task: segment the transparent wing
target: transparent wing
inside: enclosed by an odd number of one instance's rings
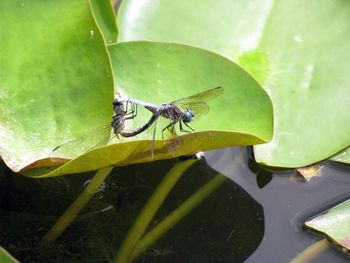
[[[158,120],[157,118],[153,124],[154,125],[153,129],[153,132],[152,139],[150,143],[151,159],[155,158],[154,157],[154,143],[156,135],[156,129]]]
[[[116,135],[112,131],[110,124],[106,124],[98,128],[91,130],[85,134],[74,139],[57,146],[53,149],[50,155],[50,157],[63,155],[69,157],[74,157],[88,151],[98,147],[106,145]]]
[[[189,109],[193,111],[196,117],[199,116],[201,116],[207,114],[209,111],[209,107],[207,103],[203,102],[193,102],[189,103],[179,103],[175,105],[179,106],[182,110],[187,110]]]
[[[180,104],[185,104],[195,102],[206,102],[211,100],[215,98],[223,93],[223,88],[221,87],[215,87],[217,88],[210,89],[206,91],[198,93],[194,95],[184,98],[179,99],[171,102],[169,103]]]
[[[162,135],[162,139],[165,140],[166,140],[166,147],[169,154],[174,155],[175,155],[179,148],[179,144],[180,140],[176,130],[177,130],[178,126],[178,122],[171,126],[170,125],[169,129],[165,129]],[[165,127],[161,127],[162,129]]]

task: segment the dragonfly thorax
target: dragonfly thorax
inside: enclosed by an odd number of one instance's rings
[[[173,121],[177,121],[181,119],[183,115],[183,112],[174,104],[163,104],[158,108],[157,112],[162,116]]]
[[[183,112],[182,121],[185,123],[191,122],[193,120],[194,116],[194,112],[192,110],[188,109]]]

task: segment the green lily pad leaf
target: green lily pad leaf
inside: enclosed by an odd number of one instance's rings
[[[350,164],[350,147],[348,147],[342,151],[331,158],[331,160],[344,163]]]
[[[223,0],[164,1],[124,0],[118,15],[119,41],[148,40],[181,43],[209,49],[237,62],[254,76],[270,95],[274,106],[274,137],[268,144],[255,146],[255,156],[258,162],[273,166],[288,167],[303,167],[329,157],[350,145],[350,76],[347,71],[350,61],[350,24],[348,19],[350,15],[350,2],[342,1],[329,1],[303,0],[291,5],[289,1],[253,1],[255,2]]]
[[[0,96],[1,100],[0,109],[0,153],[2,158],[12,170],[18,171],[29,165],[36,166],[45,164],[36,161],[47,158],[56,146],[61,144],[65,141],[75,138],[87,130],[100,126],[108,121],[112,115],[112,110],[110,102],[113,98],[113,79],[108,54],[101,34],[92,15],[89,2],[84,0],[72,1],[68,0],[56,1],[36,1],[24,0],[19,2],[8,0],[2,0],[0,4],[1,21],[0,40]],[[91,138],[90,144],[95,143],[101,138]]]
[[[237,65],[222,57],[210,52],[200,49],[182,45],[150,42],[129,42],[112,45],[108,47],[112,62],[113,71],[117,77],[118,90],[122,95],[159,105],[171,101],[217,87],[223,87],[224,94],[209,102],[210,109],[209,114],[190,124],[196,130],[211,130],[210,136],[214,135],[214,130],[239,133],[248,136],[259,137],[260,142],[270,140],[272,133],[272,109],[269,98],[266,93],[253,78]],[[134,120],[134,127],[138,127],[145,123],[149,118],[141,113]],[[148,138],[149,134],[142,133],[138,138]],[[158,135],[161,137],[161,129],[159,129]]]
[[[322,233],[324,234],[337,244],[338,244],[350,251],[350,200],[348,200],[332,208],[326,213],[306,222],[305,224],[307,227]]]
[[[249,50],[255,49],[260,39],[263,32],[265,23],[267,19],[272,6],[272,1],[253,1],[249,3],[246,1],[241,1],[223,0],[219,1],[211,0],[190,0],[192,1],[180,0],[175,1],[167,0],[158,1],[136,0],[123,0],[118,12],[117,21],[119,32],[118,41],[125,41],[149,40],[154,41],[180,43],[199,47],[213,51],[233,60],[237,61],[240,55]]]
[[[19,261],[17,260],[8,253],[4,248],[0,247],[0,262],[3,263],[19,263]]]
[[[111,4],[111,1],[107,0],[90,0],[91,3],[93,14],[100,29],[104,37],[106,44],[111,44],[116,42],[117,40],[118,33],[115,16],[114,11]]]
[[[118,87],[118,92],[125,96],[159,105],[182,97],[186,97],[215,87],[223,87],[223,94],[208,102],[210,109],[208,114],[189,123],[196,132],[188,134],[177,132],[182,136],[162,140],[162,129],[169,123],[164,119],[157,122],[157,132],[154,144],[154,157],[151,156],[151,146],[153,131],[152,127],[135,137],[124,139],[120,142],[90,151],[53,171],[41,171],[41,175],[36,170],[25,174],[29,176],[51,176],[94,170],[111,165],[118,166],[151,161],[179,156],[217,148],[221,148],[236,145],[248,145],[266,142],[272,138],[273,122],[273,114],[271,102],[267,94],[254,79],[236,64],[216,54],[200,49],[182,45],[148,42],[129,42],[108,46]],[[139,106],[137,115],[133,120],[127,121],[127,129],[137,128],[147,122],[151,115],[148,111]],[[171,149],[176,142],[176,150]]]

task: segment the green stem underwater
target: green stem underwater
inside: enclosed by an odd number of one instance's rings
[[[91,181],[85,189],[79,196],[70,206],[43,238],[43,242],[52,242],[56,240],[70,225],[76,217],[81,210],[85,207],[88,202],[94,195],[97,191],[105,179],[113,169],[113,167],[107,167],[99,170],[94,176]]]
[[[314,243],[308,247],[300,253],[292,260],[291,259],[290,263],[304,263],[311,262],[311,260],[329,247],[327,239],[324,239]]]
[[[190,197],[180,206],[175,210],[161,222],[146,234],[137,244],[133,252],[131,257],[131,261],[137,258],[171,228],[188,214],[206,198],[226,181],[227,178],[221,175],[216,175],[212,180],[207,183],[202,187],[195,193]]]
[[[192,166],[197,160],[187,160],[189,161],[181,162],[177,163],[167,174],[149,199],[147,203],[144,207],[133,225],[129,231],[124,241],[120,247],[117,255],[114,262],[119,263],[126,263],[130,262],[133,251],[135,247],[144,233],[159,208],[163,203],[165,199],[178,181],[188,168]]]

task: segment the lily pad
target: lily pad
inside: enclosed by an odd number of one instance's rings
[[[192,127],[196,132],[179,136],[178,140],[174,139],[161,140],[163,124],[159,120],[156,140],[154,144],[154,157],[151,156],[152,129],[135,137],[124,139],[120,142],[90,151],[53,171],[41,171],[43,175],[39,175],[35,170],[25,175],[30,176],[51,176],[94,170],[111,165],[118,166],[169,158],[212,149],[240,145],[249,145],[267,142],[272,136],[273,120],[272,106],[268,96],[265,92],[253,78],[237,65],[222,57],[204,50],[187,46],[163,43],[143,42],[131,42],[112,45],[108,47],[120,93],[126,96],[153,103],[159,104],[195,94],[208,89],[219,86],[224,89],[223,95],[209,102],[210,110],[208,114],[194,121]],[[136,118],[128,122],[128,130],[143,124],[150,118],[150,113],[140,107]],[[175,141],[179,144],[175,152],[169,151],[169,145]]]
[[[149,40],[182,43],[212,50],[240,64],[255,77],[270,94],[274,107],[274,135],[272,141],[266,144],[255,146],[255,156],[258,162],[273,166],[288,167],[302,167],[330,157],[350,144],[350,76],[347,72],[350,62],[350,25],[348,21],[350,14],[350,1],[329,1],[303,0],[292,4],[288,0],[276,1],[237,1],[225,0],[221,1],[207,0],[179,1],[161,0],[163,1],[129,0],[123,2],[118,15],[119,41]]]
[[[17,260],[8,253],[4,248],[0,247],[0,262],[3,263],[19,263],[19,261]]]
[[[111,44],[116,42],[117,40],[118,33],[114,11],[111,4],[111,1],[105,0],[104,1],[98,0],[90,0],[91,3],[93,14],[100,29],[104,37],[106,44]]]
[[[204,50],[187,46],[161,43],[137,42],[110,45],[107,52],[104,40],[93,16],[88,2],[59,1],[44,5],[39,2],[34,3],[28,0],[17,4],[10,1],[1,1],[0,10],[5,14],[2,18],[8,26],[0,32],[1,48],[1,77],[0,82],[2,103],[0,107],[1,119],[1,155],[10,168],[16,172],[51,165],[60,165],[75,157],[80,157],[59,168],[41,168],[27,172],[29,176],[50,176],[87,171],[113,165],[122,165],[172,157],[216,148],[240,145],[264,143],[272,138],[272,106],[269,97],[256,81],[239,66],[223,57]],[[151,131],[143,133],[139,136],[97,149],[85,154],[87,148],[91,148],[111,133],[109,126],[112,115],[112,98],[113,82],[118,83],[118,90],[121,94],[157,104],[167,102],[219,86],[224,89],[224,94],[210,102],[210,112],[204,119],[197,118],[192,127],[197,133],[183,135],[177,139],[161,140],[161,131],[159,127],[154,148],[154,158],[150,155]],[[137,127],[149,120],[150,114],[140,110],[134,121],[128,122],[128,128]],[[62,152],[62,143],[71,141],[74,148]],[[168,150],[175,140],[178,144],[175,152]],[[95,17],[104,8],[96,6],[96,2],[94,7]],[[100,16],[98,24],[108,23],[110,17],[104,21]],[[99,130],[101,126],[107,128],[104,132],[90,133]],[[113,61],[114,80],[109,62]],[[163,123],[159,121],[157,125],[164,128]],[[59,20],[65,22],[55,23]],[[59,146],[59,151],[54,151]]]
[[[306,222],[305,224],[307,227],[322,233],[324,234],[336,243],[350,251],[350,200],[348,200],[332,208],[326,213]]]
[[[331,160],[344,163],[350,164],[350,147],[348,147],[342,151],[331,158]]]
[[[196,131],[203,130],[209,130],[212,137],[215,130],[240,133],[252,136],[260,137],[260,142],[270,140],[272,133],[272,109],[268,95],[253,78],[237,65],[222,57],[201,49],[182,45],[148,42],[131,42],[108,46],[112,62],[112,66],[116,76],[118,91],[128,97],[135,98],[158,105],[195,94],[216,87],[223,87],[224,94],[209,102],[210,113],[190,124]],[[141,114],[134,119],[135,128],[141,125],[149,118]],[[148,138],[149,134],[142,133],[138,138]],[[161,137],[161,129],[158,129],[158,137]]]
[[[87,130],[100,126],[108,121],[112,115],[112,109],[110,103],[113,98],[113,81],[109,58],[102,36],[91,13],[89,2],[84,0],[40,1],[25,0],[21,1],[3,0],[0,4],[1,21],[0,42],[0,100],[0,153],[2,158],[12,170],[18,171],[31,164],[39,165],[38,160],[47,158],[55,147],[80,135]],[[100,138],[91,138],[90,144],[96,143]]]

